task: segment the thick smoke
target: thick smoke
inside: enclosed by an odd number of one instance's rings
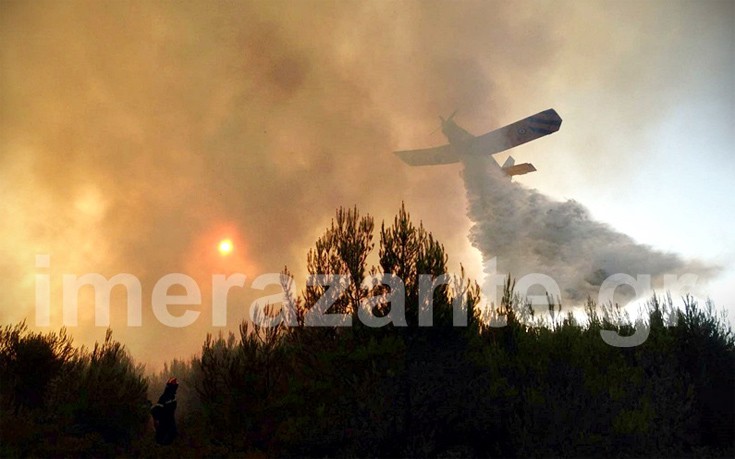
[[[63,274],[97,272],[107,277],[124,272],[135,274],[143,284],[143,327],[125,327],[125,294],[114,295],[111,327],[141,360],[155,362],[197,351],[203,335],[212,330],[208,284],[213,273],[245,272],[248,286],[259,273],[280,271],[285,264],[303,281],[305,254],[340,206],[356,206],[380,219],[391,219],[402,202],[446,247],[453,270],[462,262],[474,277],[481,272],[478,253],[468,243],[464,191],[455,166],[416,169],[401,163],[391,151],[440,144],[436,116],[457,109],[476,134],[551,105],[565,116],[568,153],[554,156],[560,167],[574,163],[573,154],[588,145],[585,161],[606,172],[589,180],[612,180],[638,167],[612,156],[603,135],[581,127],[594,111],[595,124],[616,129],[621,119],[645,133],[660,113],[675,105],[687,80],[678,78],[694,56],[709,56],[702,64],[721,63],[718,35],[707,36],[713,18],[725,18],[730,10],[663,3],[525,2],[403,2],[313,1],[154,2],[133,0],[116,2],[1,1],[0,6],[0,223],[0,323],[16,322],[34,316],[34,274],[47,273],[52,277],[52,327],[61,326],[59,282]],[[191,327],[175,330],[159,324],[150,309],[151,288],[162,275],[180,271],[194,276],[202,288],[201,318]],[[80,325],[70,331],[85,345],[104,337],[104,327],[95,326],[90,297],[80,299]],[[235,328],[260,290],[232,288],[228,324]],[[219,237],[236,238],[236,254],[223,261],[214,250]],[[35,269],[35,254],[51,255],[49,270]],[[529,254],[515,261],[536,270]],[[626,141],[643,145],[628,126]],[[543,231],[541,226],[516,224],[525,231]],[[543,241],[544,234],[525,235]]]
[[[558,284],[563,300],[569,300],[573,304],[579,304],[588,298],[597,299],[603,282],[612,275],[621,273],[633,276],[648,275],[658,287],[665,274],[681,276],[689,273],[708,279],[716,270],[696,262],[689,262],[674,254],[661,252],[636,242],[628,236],[592,219],[586,208],[572,200],[562,202],[556,201],[540,193],[508,180],[491,157],[473,156],[465,159],[463,172],[469,204],[469,217],[474,223],[469,234],[472,244],[481,251],[486,262],[495,257],[498,273],[507,273],[516,278],[535,272],[549,276]],[[622,290],[622,298],[628,298],[633,292]]]

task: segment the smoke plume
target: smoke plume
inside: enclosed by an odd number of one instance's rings
[[[540,273],[551,277],[559,286],[562,299],[578,305],[588,298],[597,299],[603,282],[612,275],[621,273],[635,277],[646,274],[659,286],[665,274],[680,276],[691,274],[707,279],[717,272],[716,268],[705,266],[698,262],[686,261],[674,254],[655,250],[591,218],[588,211],[580,204],[572,200],[564,202],[555,201],[539,192],[510,181],[490,157],[473,156],[465,159],[463,174],[467,190],[469,218],[474,222],[470,232],[471,242],[482,254],[485,261],[496,257],[497,271],[517,278],[533,273]],[[630,298],[631,292],[622,291],[623,298]]]

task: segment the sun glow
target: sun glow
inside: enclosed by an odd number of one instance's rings
[[[234,247],[232,241],[229,239],[224,239],[219,242],[218,249],[219,253],[223,256],[227,256],[228,255],[233,251]]]

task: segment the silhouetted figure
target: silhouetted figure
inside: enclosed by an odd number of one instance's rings
[[[177,379],[173,377],[168,380],[163,393],[159,398],[157,403],[151,409],[151,414],[154,420],[155,434],[155,438],[156,442],[162,445],[170,445],[175,439],[177,432],[174,416],[177,402],[175,396],[178,386]]]

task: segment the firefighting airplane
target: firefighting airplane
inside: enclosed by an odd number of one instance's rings
[[[440,116],[442,133],[447,137],[449,143],[442,146],[430,148],[395,152],[398,157],[406,163],[413,166],[448,164],[460,162],[465,155],[493,155],[558,131],[561,125],[562,120],[554,109],[549,109],[480,136],[474,136],[456,124],[453,120],[456,110],[446,119]],[[501,167],[504,173],[509,177],[536,171],[535,167],[530,163],[516,164],[514,159],[510,156]]]

